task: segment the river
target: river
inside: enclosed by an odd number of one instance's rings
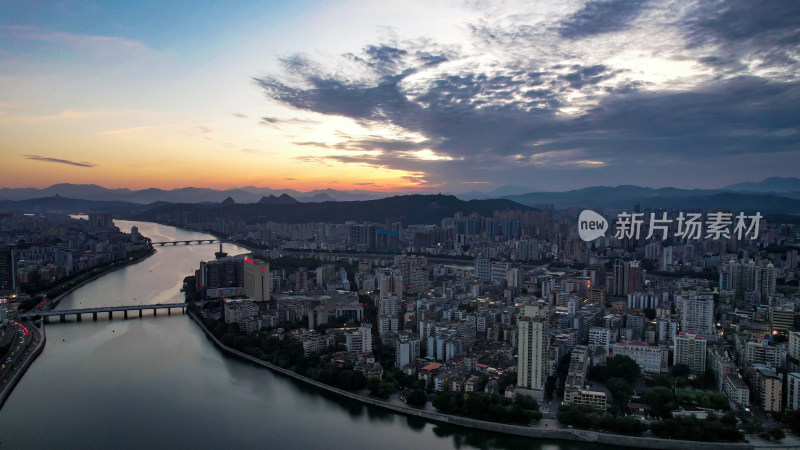
[[[435,449],[464,448],[547,449],[590,448],[582,443],[532,440],[467,430],[398,415],[328,394],[251,364],[227,357],[214,347],[194,322],[184,315],[159,313],[158,317],[105,320],[47,324],[47,346],[22,379],[0,411],[0,448],[38,449],[111,448],[119,449],[242,448],[321,449],[325,448],[384,449],[430,448]],[[61,300],[58,309],[119,305],[183,302],[180,286],[184,277],[193,273],[201,260],[213,259],[218,245],[160,246],[156,254],[141,262],[110,273],[83,286]],[[198,239],[212,236],[151,223],[115,221],[125,231],[135,224],[141,233],[155,241]],[[224,250],[230,254],[244,253],[246,249],[225,243]]]

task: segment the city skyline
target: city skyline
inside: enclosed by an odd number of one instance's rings
[[[309,2],[239,6],[139,4],[30,5],[22,2],[5,4],[0,15],[0,131],[6,137],[0,147],[4,156],[3,187],[42,187],[64,182],[130,189],[200,187],[222,189],[253,185],[307,191],[326,188],[394,192],[444,192],[489,191],[509,184],[549,192],[601,185],[631,184],[651,187],[714,188],[776,176],[791,176],[800,170],[797,105],[797,5],[790,2],[649,2],[610,0],[531,3],[458,2],[441,5],[351,2],[320,5]]]

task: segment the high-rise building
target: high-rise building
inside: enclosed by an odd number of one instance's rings
[[[114,226],[112,214],[108,213],[89,213],[88,220],[91,226],[95,228],[103,228],[107,229],[116,227]]]
[[[244,282],[243,259],[240,257],[222,257],[220,258],[206,262],[201,262],[197,275],[198,290],[214,289],[219,288],[243,287]]]
[[[795,331],[791,331],[789,334],[787,354],[800,363],[800,332]]]
[[[773,332],[778,331],[787,331],[794,330],[794,323],[796,314],[794,309],[790,308],[775,306],[771,306],[769,309],[769,313],[771,328]]]
[[[428,287],[427,261],[424,256],[396,255],[394,259],[394,263],[400,274],[402,280],[403,290],[410,293],[419,294],[424,294]]]
[[[644,274],[639,261],[630,261],[616,260],[614,265],[613,274],[614,282],[612,294],[616,296],[625,296],[630,293],[637,292],[643,289],[644,283]]]
[[[17,267],[16,248],[9,246],[2,246],[0,249],[0,292],[7,291],[17,291]]]
[[[372,336],[371,332],[372,328],[371,324],[367,323],[354,331],[346,333],[346,348],[349,353],[357,354],[372,351]]]
[[[269,263],[264,261],[251,259],[245,256],[243,267],[244,291],[247,296],[258,302],[270,302],[270,286],[271,288]]]
[[[679,296],[677,300],[680,308],[681,326],[682,331],[687,332],[692,332],[709,337],[713,336],[713,329],[714,307],[713,294],[709,292],[700,292],[692,290]]]
[[[611,331],[609,328],[601,327],[591,327],[589,330],[589,349],[594,350],[600,347],[607,355],[610,349],[611,335]]]
[[[421,343],[420,339],[415,336],[408,333],[401,333],[398,337],[395,344],[396,348],[396,355],[395,368],[401,368],[417,360],[420,356],[420,351]]]
[[[547,335],[546,330],[545,309],[540,305],[524,305],[522,314],[518,319],[518,369],[517,386],[532,389],[543,389],[545,382],[545,371],[546,339]]]
[[[379,284],[379,289],[382,296],[387,295],[396,294],[399,300],[402,301],[403,285],[403,280],[399,271],[389,269],[385,269],[380,273]]]
[[[700,375],[706,370],[706,351],[707,341],[703,336],[692,332],[682,332],[675,336],[674,345],[674,352],[673,365],[682,364],[687,365],[693,374]]]
[[[791,410],[796,410],[800,409],[800,373],[792,372],[787,375],[787,398],[786,409]]]
[[[768,368],[761,366],[755,366],[755,378],[759,399],[761,402],[761,407],[764,411],[771,412],[776,412],[781,411],[782,406],[783,388],[783,382],[781,377],[774,371]]]
[[[720,276],[720,291],[732,291],[737,300],[743,300],[746,293],[758,293],[762,302],[769,296],[775,294],[776,281],[777,273],[775,267],[770,263],[763,267],[759,266],[753,261],[742,263],[734,259],[722,265]]]
[[[669,271],[673,263],[673,247],[669,246],[663,248],[662,251],[659,268],[662,271]]]
[[[489,258],[485,257],[479,257],[474,259],[475,277],[476,279],[487,282],[491,281],[491,264]]]

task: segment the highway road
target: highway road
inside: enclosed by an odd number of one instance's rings
[[[0,390],[4,389],[6,384],[11,380],[24,365],[25,360],[32,356],[33,350],[39,342],[38,331],[33,331],[28,327],[35,327],[29,323],[25,324],[13,321],[11,325],[14,335],[11,340],[12,345],[7,354],[3,356],[3,360],[0,364]]]

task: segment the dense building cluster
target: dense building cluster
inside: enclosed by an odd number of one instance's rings
[[[46,294],[49,290],[74,277],[126,260],[133,255],[149,251],[148,240],[139,234],[135,226],[129,232],[124,232],[114,225],[111,214],[95,213],[85,216],[71,216],[63,214],[36,214],[2,213],[0,219],[0,322],[3,314],[15,311],[31,297]]]
[[[721,393],[732,408],[772,412],[798,408],[800,393],[800,341],[797,280],[798,227],[761,221],[759,238],[694,239],[664,225],[661,235],[617,238],[612,233],[585,243],[578,235],[577,211],[544,209],[537,211],[496,211],[492,217],[458,214],[432,226],[391,223],[298,224],[188,223],[202,229],[213,229],[258,249],[250,255],[226,256],[202,263],[196,275],[198,291],[205,301],[243,296],[254,305],[251,316],[237,319],[248,334],[264,328],[281,337],[301,340],[305,354],[334,352],[337,361],[353,364],[373,379],[386,370],[400,370],[404,376],[423,381],[431,391],[485,392],[508,396],[527,395],[544,404],[554,395],[567,404],[607,411],[611,404],[624,406],[619,387],[605,386],[606,379],[593,377],[591,368],[604,368],[611,358],[627,357],[644,377],[667,377],[674,384],[690,382],[706,391]],[[632,401],[637,410],[648,411],[646,384]],[[304,266],[288,267],[283,262],[289,254],[306,257]],[[391,349],[392,359],[379,361],[370,357],[372,350]],[[248,281],[248,270],[259,280]],[[691,380],[712,380],[706,385]]]

